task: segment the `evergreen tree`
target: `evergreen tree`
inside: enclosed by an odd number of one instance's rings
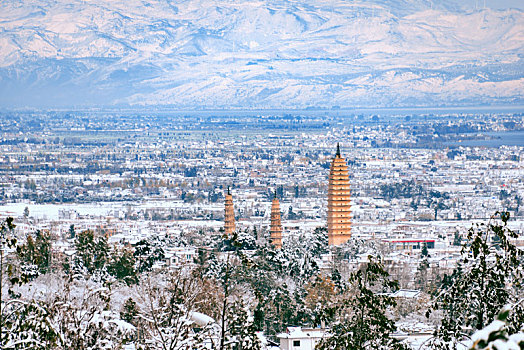
[[[6,264],[4,260],[4,252],[7,248],[16,250],[19,256],[22,251],[26,254],[22,257],[28,260],[22,262],[38,268],[40,266],[49,266],[41,255],[48,256],[44,248],[44,252],[38,252],[36,248],[44,245],[45,239],[37,237],[36,247],[31,236],[28,237],[28,241],[22,246],[17,246],[17,240],[11,236],[15,227],[13,218],[9,217],[1,221],[0,228],[1,245],[0,252],[0,349],[52,349],[57,343],[58,335],[49,318],[49,313],[41,303],[31,300],[22,300],[20,294],[16,292],[14,286],[19,286],[28,282],[33,275],[28,275],[27,270],[18,271],[13,260]],[[7,294],[3,289],[4,285],[4,270],[6,270],[9,278]]]
[[[90,230],[86,230],[77,234],[75,239],[76,257],[78,263],[87,269],[88,273],[92,273],[96,270],[98,270],[105,266],[108,258],[109,247],[107,243],[107,239],[103,236],[95,237],[94,232]]]
[[[421,257],[428,257],[429,254],[428,251],[427,243],[425,242],[424,241],[421,251]]]
[[[462,239],[458,231],[456,231],[454,235],[453,245],[456,246],[461,246],[462,244]]]
[[[500,220],[497,222],[494,217],[487,225],[482,224],[474,226],[468,231],[467,240],[462,246],[461,257],[449,281],[444,286],[427,315],[434,309],[439,309],[443,311],[443,317],[441,324],[435,332],[435,338],[431,346],[440,349],[456,349],[464,336],[469,336],[471,329],[480,330],[493,321],[502,307],[507,304],[516,302],[522,293],[522,274],[521,263],[518,250],[509,240],[518,236],[508,228],[509,212],[496,213]],[[510,320],[509,327],[520,329],[524,324],[524,308],[519,305],[513,314],[517,315]],[[498,237],[493,245],[492,236]]]
[[[50,233],[37,230],[35,234],[36,238],[34,240],[32,235],[28,236],[25,244],[17,247],[17,253],[23,264],[36,267],[36,274],[43,274],[47,272],[50,266],[51,258],[51,250],[52,246]]]
[[[395,331],[395,322],[387,317],[387,309],[396,305],[395,299],[383,293],[397,288],[397,283],[389,280],[389,276],[380,261],[370,256],[367,265],[350,275],[350,290],[329,312],[334,312],[337,316],[337,320],[332,326],[329,336],[322,339],[317,346],[318,350],[367,349],[407,349],[407,347],[391,337],[391,333]]]
[[[140,273],[151,270],[155,262],[163,260],[165,256],[164,250],[158,242],[151,240],[141,240],[135,244],[134,249],[133,255],[135,259],[136,263],[136,270]]]
[[[132,298],[128,298],[124,303],[122,307],[122,309],[120,313],[120,318],[125,321],[136,326],[136,319],[140,312],[136,303]]]
[[[115,249],[108,264],[107,269],[110,274],[119,280],[123,281],[128,285],[132,284],[137,283],[138,279],[137,274],[135,270],[135,260],[133,255],[130,250],[125,248],[120,250]]]
[[[240,350],[260,350],[262,349],[260,341],[256,333],[256,329],[252,319],[251,320],[249,309],[240,298],[230,305],[228,311],[228,326],[227,339],[225,343],[223,349]]]
[[[427,258],[422,258],[420,261],[419,265],[415,274],[415,287],[420,289],[424,291],[427,290],[428,284],[428,271],[430,266]]]
[[[217,304],[218,312],[216,316],[220,331],[220,343],[216,347],[220,349],[226,349],[232,335],[229,328],[231,318],[245,317],[241,315],[248,312],[247,306],[238,308],[247,290],[252,291],[256,298],[256,305],[254,309],[252,325],[249,329],[252,334],[248,336],[253,340],[255,329],[264,330],[266,334],[273,335],[280,331],[291,322],[293,322],[297,309],[293,302],[293,298],[286,285],[275,277],[283,271],[276,258],[278,254],[272,245],[268,244],[257,246],[255,242],[240,233],[235,233],[227,239],[229,248],[226,259],[220,260],[213,254],[204,269],[204,276],[216,282],[219,287],[220,299]],[[255,244],[255,250],[246,253],[243,248],[251,248],[251,244]]]

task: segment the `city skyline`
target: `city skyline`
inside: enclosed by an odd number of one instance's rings
[[[22,350],[118,349],[125,350],[467,350],[524,348],[524,3],[520,0],[65,0],[0,1],[0,349]]]

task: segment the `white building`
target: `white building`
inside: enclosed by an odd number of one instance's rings
[[[280,350],[314,350],[317,343],[325,336],[326,330],[324,329],[316,329],[296,327],[287,327],[286,333],[282,333],[276,336],[280,339]]]

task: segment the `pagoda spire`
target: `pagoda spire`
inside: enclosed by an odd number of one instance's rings
[[[337,144],[336,157],[341,157],[340,149],[340,145],[338,142]]]

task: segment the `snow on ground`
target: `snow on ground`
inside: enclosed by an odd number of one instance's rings
[[[335,2],[330,0],[315,0],[304,4],[286,0],[268,1],[185,0],[174,3],[169,1],[80,1],[25,0],[21,3],[4,2],[0,4],[0,18],[3,30],[0,35],[0,77],[4,83],[0,90],[0,105],[13,105],[19,103],[84,104],[94,100],[111,104],[117,102],[138,105],[162,104],[179,106],[304,108],[310,106],[400,106],[408,104],[476,103],[523,100],[524,82],[521,76],[524,29],[524,12],[520,9],[464,11],[449,2],[430,3],[420,0]]]

